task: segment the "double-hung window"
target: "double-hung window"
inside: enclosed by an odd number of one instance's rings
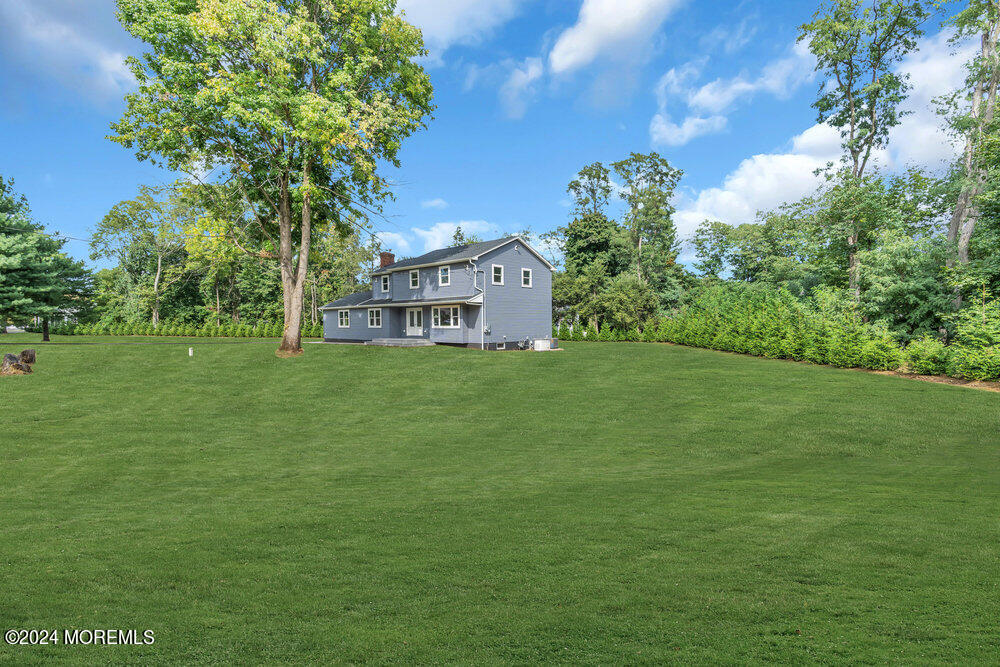
[[[390,275],[382,275],[381,278],[381,284],[382,292],[387,293],[390,291]]]
[[[521,279],[521,287],[532,288],[532,269],[528,268],[522,268]]]
[[[504,266],[493,264],[492,267],[492,285],[504,285]]]
[[[369,328],[382,328],[382,308],[373,308],[368,310],[368,324]]]
[[[411,289],[419,289],[419,270],[411,270],[409,273],[409,285]]]
[[[349,328],[350,324],[350,310],[338,310],[338,328]]]
[[[441,266],[439,269],[439,286],[446,286],[450,285],[450,266]]]
[[[460,306],[436,306],[432,308],[432,326],[436,328],[459,328],[460,324]]]

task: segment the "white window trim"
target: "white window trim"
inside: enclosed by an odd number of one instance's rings
[[[433,306],[431,310],[432,310],[431,324],[432,328],[443,329],[457,329],[461,327],[461,306]],[[446,308],[451,310],[455,316],[453,319],[454,324],[450,325],[440,325],[440,318],[439,311]]]
[[[391,288],[391,279],[389,275],[382,275],[381,278],[381,287],[383,292],[388,293]]]
[[[450,286],[450,274],[451,276],[450,266],[441,266],[438,271],[439,275],[439,286]],[[442,276],[442,272],[447,271],[447,280],[445,281]]]
[[[491,267],[491,277],[492,285],[498,285],[503,286],[505,279],[505,270],[503,265],[492,264]],[[496,279],[496,270],[498,267],[500,270],[500,278],[499,283]]]
[[[409,270],[409,281],[410,289],[419,289],[420,285],[419,280],[419,269]],[[414,285],[414,276],[417,276],[416,285]]]
[[[338,328],[350,328],[350,310],[338,310]],[[348,324],[342,323],[345,318]],[[346,316],[343,319],[342,316]]]
[[[521,273],[521,287],[526,288],[533,288],[533,272],[531,268],[522,268]],[[526,285],[524,281],[525,273],[527,273],[528,281]]]
[[[382,308],[368,308],[368,328],[373,329],[382,329]],[[372,314],[377,313],[378,324],[376,326],[372,324],[373,319]]]

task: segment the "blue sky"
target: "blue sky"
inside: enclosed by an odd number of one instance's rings
[[[415,254],[446,244],[456,224],[488,238],[530,227],[536,234],[567,222],[566,183],[582,165],[655,149],[686,173],[677,200],[677,225],[685,236],[707,217],[734,223],[752,221],[756,211],[805,194],[815,187],[814,169],[839,155],[837,133],[816,123],[812,103],[817,86],[809,53],[794,44],[798,28],[816,7],[812,1],[582,0],[399,0],[409,19],[423,30],[431,53],[426,64],[435,88],[436,113],[426,130],[409,139],[401,153],[402,168],[387,173],[396,183],[396,201],[386,204],[387,220],[373,220],[385,243],[399,254]],[[82,238],[115,202],[133,196],[138,185],[168,182],[173,178],[105,139],[132,83],[121,58],[142,50],[115,22],[113,0],[2,0],[0,14],[0,174],[14,178],[18,189],[26,194],[37,218],[52,230]],[[954,51],[934,21],[916,53],[901,64],[915,86],[906,107],[912,112],[895,132],[879,163],[889,169],[910,165],[938,167],[954,154],[954,147],[939,130],[930,99],[959,85],[968,47]],[[81,259],[88,255],[86,243],[72,240],[66,249]]]

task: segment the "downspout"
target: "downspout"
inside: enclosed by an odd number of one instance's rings
[[[485,271],[480,269],[476,263],[476,262],[470,260],[473,267],[474,284],[474,288],[478,290],[482,296],[481,315],[481,349],[485,350],[485,334],[486,312],[485,285],[486,285],[485,276]],[[483,274],[483,288],[479,288],[476,279],[476,274],[481,273]]]

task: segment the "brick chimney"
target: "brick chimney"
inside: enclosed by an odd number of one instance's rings
[[[378,268],[383,268],[394,263],[396,258],[392,252],[384,252],[380,252],[380,267]]]

